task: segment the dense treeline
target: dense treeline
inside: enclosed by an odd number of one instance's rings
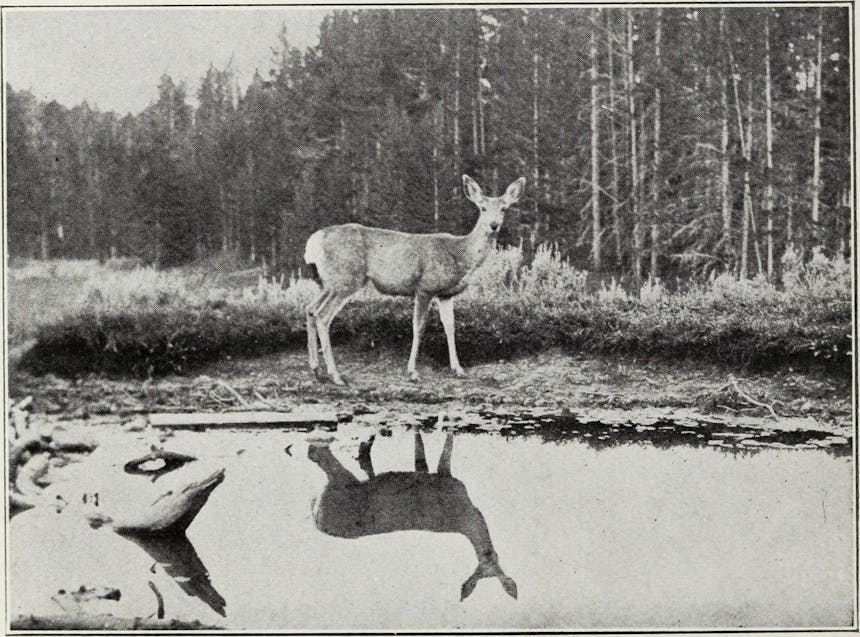
[[[494,192],[522,174],[528,178],[527,195],[505,221],[502,243],[521,243],[527,255],[541,242],[553,242],[578,265],[641,277],[726,270],[739,275],[775,274],[788,244],[832,253],[849,251],[851,190],[848,8],[837,7],[608,9],[480,9],[335,11],[322,22],[319,45],[303,52],[290,46],[283,34],[270,71],[241,90],[230,68],[210,68],[196,89],[197,108],[190,106],[186,87],[162,76],[155,101],[138,116],[100,112],[85,104],[68,108],[7,87],[8,237],[10,254],[37,258],[134,256],[164,266],[223,251],[288,270],[300,265],[304,241],[313,229],[330,223],[352,221],[413,231],[466,232],[476,215],[459,191],[461,173],[469,173]]]

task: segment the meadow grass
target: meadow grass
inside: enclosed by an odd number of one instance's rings
[[[530,265],[524,265],[518,248],[498,249],[474,276],[470,287],[456,302],[458,348],[465,363],[503,359],[558,347],[569,352],[669,359],[699,359],[747,369],[819,368],[833,374],[850,374],[851,362],[851,263],[817,254],[807,263],[790,250],[783,259],[783,276],[780,286],[761,279],[737,280],[726,273],[671,293],[658,279],[630,292],[613,280],[594,286],[586,272],[574,268],[550,246],[542,246]],[[245,356],[306,347],[304,306],[319,292],[315,282],[299,278],[273,280],[245,270],[237,278],[228,266],[198,266],[160,272],[146,267],[123,272],[103,266],[57,265],[53,268],[30,266],[10,275],[10,318],[15,331],[32,333],[36,342],[21,364],[33,372],[73,375],[90,372],[144,376],[183,373],[224,356]],[[386,297],[364,289],[332,323],[332,341],[359,349],[386,347],[408,349],[411,338],[411,299]],[[430,320],[421,355],[446,363],[447,345],[438,321]]]

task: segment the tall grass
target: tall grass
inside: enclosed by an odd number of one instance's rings
[[[783,276],[778,285],[760,278],[740,281],[725,273],[672,293],[658,280],[647,282],[637,290],[627,290],[612,279],[589,291],[587,272],[575,269],[550,246],[542,246],[527,266],[518,248],[497,249],[473,276],[471,285],[456,303],[458,346],[465,362],[509,357],[559,346],[567,351],[666,358],[692,358],[751,368],[818,367],[840,375],[849,373],[851,362],[851,265],[842,258],[829,259],[817,252],[807,263],[791,249],[783,259]],[[77,300],[62,317],[37,328],[37,344],[23,363],[34,371],[74,374],[91,371],[145,375],[181,372],[225,355],[248,355],[306,346],[304,308],[320,290],[314,282],[299,278],[275,280],[259,276],[254,285],[230,286],[222,269],[217,276],[205,267],[161,272],[145,268],[128,271],[91,268]],[[362,349],[384,346],[406,348],[411,338],[411,299],[386,297],[366,289],[338,317],[331,328],[334,342]],[[448,355],[444,335],[436,321],[431,321],[422,347],[424,354],[443,362]]]

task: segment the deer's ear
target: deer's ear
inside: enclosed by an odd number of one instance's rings
[[[466,197],[475,204],[479,204],[483,197],[482,191],[479,185],[470,177],[464,174],[463,177],[463,184]]]
[[[521,177],[509,186],[503,196],[503,201],[506,206],[509,206],[517,202],[520,198],[524,189],[525,183],[525,178]]]
[[[511,598],[517,599],[518,592],[516,583],[512,578],[505,576],[501,576],[500,580],[504,590]]]
[[[476,571],[464,582],[461,588],[461,601],[465,600],[474,590],[479,579],[479,573]]]

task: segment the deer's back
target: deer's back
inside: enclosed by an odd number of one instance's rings
[[[370,281],[381,293],[395,295],[413,295],[419,291],[431,296],[450,297],[462,290],[461,282],[469,271],[464,246],[464,238],[446,234],[412,234],[391,230],[367,227],[359,224],[346,224],[322,229],[309,238],[306,260],[316,264],[319,275],[326,287],[353,291]]]

